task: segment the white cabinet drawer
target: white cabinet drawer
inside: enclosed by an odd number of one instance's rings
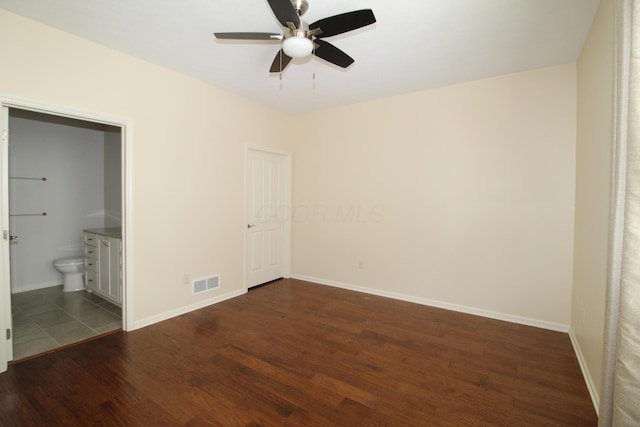
[[[85,271],[91,271],[96,272],[98,271],[98,267],[96,259],[94,258],[85,257]]]
[[[84,249],[84,254],[85,258],[89,257],[90,258],[96,258],[98,254],[97,248],[92,246],[85,246]]]
[[[96,246],[98,238],[97,235],[90,233],[84,233],[84,241],[85,245]]]
[[[85,279],[86,283],[85,284],[86,288],[94,292],[98,291],[98,280],[97,273],[94,271],[90,270],[86,270],[85,273]]]

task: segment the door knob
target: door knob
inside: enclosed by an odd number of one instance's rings
[[[18,239],[18,236],[14,235],[10,235],[10,241],[14,241]]]
[[[255,224],[248,224],[247,227],[249,229],[255,227]]]

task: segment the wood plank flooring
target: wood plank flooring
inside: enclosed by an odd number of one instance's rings
[[[243,296],[130,333],[121,332],[13,365],[0,378],[0,426],[13,426],[450,426],[595,426],[598,421],[567,334],[554,332],[293,280],[281,280],[252,290]]]

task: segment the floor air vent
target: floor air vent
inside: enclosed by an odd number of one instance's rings
[[[192,281],[192,295],[197,295],[206,292],[214,290],[220,287],[220,276],[218,275],[200,279]]]

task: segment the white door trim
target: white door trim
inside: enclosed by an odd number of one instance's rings
[[[123,308],[123,330],[130,331],[135,329],[133,311],[134,303],[133,280],[133,202],[133,126],[131,121],[86,111],[73,109],[0,94],[0,108],[15,108],[99,123],[120,127],[122,131],[122,157],[121,161],[122,167],[122,201],[123,217],[122,232],[124,244],[123,251],[123,285],[124,289]],[[5,295],[10,295],[10,282],[8,283],[3,274],[0,278],[0,307],[5,308],[6,300]],[[7,370],[7,352],[5,347],[6,341],[0,335],[0,373]],[[8,215],[8,207],[0,201],[0,225],[8,227],[8,217],[5,225],[5,215]],[[4,336],[4,330],[12,326],[7,321],[6,316],[0,316],[0,330]],[[1,247],[0,253],[3,257],[5,252],[9,250],[8,243],[0,238]],[[0,165],[0,174],[8,175],[7,165]]]
[[[0,373],[7,370],[8,361],[13,359],[13,341],[12,337],[5,337],[5,331],[11,327],[12,322],[10,298],[7,298],[11,291],[10,280],[10,256],[9,254],[11,242],[8,235],[9,225],[8,192],[9,192],[8,177],[9,176],[8,169],[8,108],[0,104],[0,131],[2,134],[0,140],[0,184],[2,187],[0,190],[0,227],[2,230],[2,237],[0,237],[0,265],[1,269],[0,286]]]
[[[245,148],[244,173],[244,178],[246,181],[247,173],[249,152],[261,152],[278,155],[283,157],[285,166],[284,177],[284,201],[287,212],[284,218],[284,247],[283,274],[285,278],[291,277],[292,245],[292,152],[257,145],[247,144]],[[244,186],[244,196],[245,210],[243,228],[244,228],[243,243],[244,252],[243,257],[243,265],[244,287],[248,290],[247,265],[247,251],[248,251],[246,234],[247,232],[246,225],[248,222],[246,205],[247,201],[247,186],[245,181]]]

